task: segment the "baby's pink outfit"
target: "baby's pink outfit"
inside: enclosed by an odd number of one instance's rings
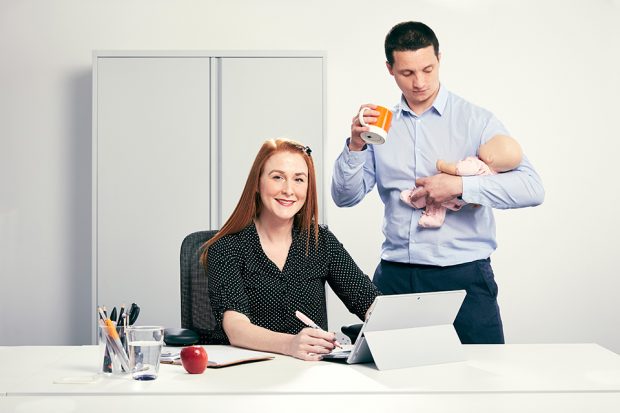
[[[455,199],[445,202],[438,206],[433,205],[427,207],[425,197],[412,202],[410,198],[423,188],[413,188],[415,189],[402,191],[400,197],[402,201],[417,209],[426,208],[418,221],[418,225],[425,228],[438,228],[444,223],[447,208],[453,211],[459,210],[467,203],[461,200]],[[456,174],[459,176],[466,176],[489,175],[496,174],[482,161],[476,157],[469,157],[456,163]]]

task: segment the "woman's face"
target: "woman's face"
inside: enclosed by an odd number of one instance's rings
[[[277,152],[266,161],[260,178],[259,189],[262,205],[259,219],[291,221],[295,215],[303,206],[306,199],[308,187],[308,167],[301,154],[289,152]]]

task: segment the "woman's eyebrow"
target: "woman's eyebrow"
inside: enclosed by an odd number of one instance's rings
[[[286,174],[284,171],[275,169],[270,171],[269,172],[268,174],[276,173],[283,174],[283,175]],[[298,176],[307,176],[307,173],[303,172],[297,172],[293,175]]]

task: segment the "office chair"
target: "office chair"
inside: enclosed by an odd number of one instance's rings
[[[207,274],[200,261],[200,256],[203,251],[200,247],[217,233],[217,230],[209,230],[195,232],[185,237],[182,243],[180,253],[181,314],[181,328],[190,329],[198,334],[200,344],[209,344],[210,334],[215,325],[215,320],[211,310],[208,293]]]

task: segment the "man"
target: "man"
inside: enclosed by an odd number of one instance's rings
[[[405,22],[394,26],[385,39],[386,66],[402,93],[400,102],[395,106],[392,124],[385,143],[381,145],[366,145],[359,135],[369,127],[362,127],[356,114],[351,124],[351,135],[335,165],[332,184],[332,197],[339,207],[348,207],[358,204],[376,185],[384,205],[384,236],[381,259],[372,280],[384,294],[394,294],[465,289],[468,293],[455,322],[456,331],[463,343],[504,343],[503,328],[497,300],[497,288],[489,257],[496,247],[495,226],[492,208],[506,209],[539,205],[543,201],[544,191],[540,178],[525,156],[516,170],[495,175],[462,177],[438,173],[435,166],[438,159],[453,161],[476,155],[479,147],[493,136],[509,134],[501,123],[491,112],[474,105],[448,91],[439,81],[440,55],[438,39],[430,28],[421,22]],[[459,211],[448,212],[441,228],[420,228],[418,221],[423,210],[412,208],[399,199],[400,191],[414,187],[422,187],[417,196],[426,198],[426,205],[436,205],[457,198],[469,203]],[[364,122],[372,124],[379,112],[367,109]]]

